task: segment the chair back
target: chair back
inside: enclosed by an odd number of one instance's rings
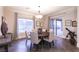
[[[49,32],[49,41],[53,41],[54,39],[54,34],[52,30],[50,31]]]
[[[26,38],[28,38],[28,34],[26,30],[25,33]]]
[[[46,29],[42,29],[43,32],[46,32]]]
[[[31,37],[31,40],[33,44],[38,44],[39,43],[38,40],[38,33],[36,32],[32,32],[30,33]]]
[[[32,32],[37,32],[37,29],[32,29]]]

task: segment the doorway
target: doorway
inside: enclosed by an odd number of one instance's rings
[[[53,29],[54,35],[60,37],[63,35],[63,26],[62,19],[50,19],[49,24],[50,29]]]
[[[56,22],[56,35],[58,36],[62,36],[63,34],[63,30],[62,19],[57,19]]]

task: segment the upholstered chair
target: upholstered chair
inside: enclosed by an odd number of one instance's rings
[[[52,42],[54,47],[54,34],[52,29],[50,29],[49,32],[49,37],[44,39],[46,41],[47,41],[50,47],[52,46]]]
[[[38,33],[36,32],[31,32],[30,35],[31,35],[32,47],[33,48],[35,46],[37,50],[39,47],[39,42],[42,40],[38,39]]]

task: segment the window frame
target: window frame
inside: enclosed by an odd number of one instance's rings
[[[27,19],[25,20],[29,19],[27,20],[33,20],[33,29],[34,27],[34,20],[29,18],[18,17],[17,20],[17,34],[19,34],[18,31],[19,31],[18,28],[18,19]],[[25,33],[25,31],[23,32],[19,32],[21,33]]]

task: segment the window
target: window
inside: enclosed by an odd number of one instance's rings
[[[33,28],[33,20],[29,19],[22,18],[18,18],[17,23],[17,31],[18,35],[20,33],[26,32],[24,31],[31,32]]]

